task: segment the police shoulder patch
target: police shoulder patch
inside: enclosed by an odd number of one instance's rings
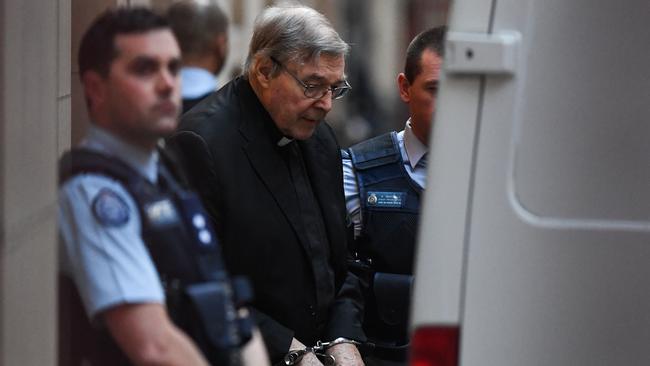
[[[128,205],[122,197],[112,189],[106,188],[101,189],[93,200],[92,205],[93,214],[96,220],[101,224],[105,226],[117,227],[126,224],[130,218]]]

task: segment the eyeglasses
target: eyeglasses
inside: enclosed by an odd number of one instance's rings
[[[273,62],[277,64],[298,83],[304,90],[304,95],[309,98],[316,99],[320,99],[326,95],[330,90],[332,94],[332,99],[335,100],[342,98],[351,88],[351,87],[347,81],[344,81],[344,84],[340,86],[333,86],[315,85],[307,84],[301,80],[295,75],[286,68],[283,64],[273,57],[269,57]]]

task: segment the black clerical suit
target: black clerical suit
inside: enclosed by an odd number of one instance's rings
[[[278,146],[281,135],[246,79],[240,77],[230,82],[183,116],[178,132],[168,142],[169,147],[179,154],[194,187],[200,194],[216,225],[223,247],[226,264],[233,274],[246,274],[253,284],[255,296],[253,308],[272,360],[276,362],[287,352],[293,336],[307,345],[313,345],[315,341],[343,337],[366,340],[361,327],[362,303],[357,280],[346,268],[345,205],[341,184],[342,178],[339,148],[331,128],[320,122],[312,137],[304,141],[294,141],[283,147]],[[302,198],[311,191],[311,201]]]
[[[186,113],[187,112],[192,108],[199,103],[204,99],[211,94],[211,92],[206,94],[205,94],[195,98],[183,98],[182,101],[182,113]]]

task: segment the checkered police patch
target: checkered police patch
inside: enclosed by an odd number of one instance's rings
[[[111,226],[115,227],[125,225],[129,220],[129,209],[127,203],[114,191],[108,188],[102,188],[93,200],[92,207],[93,214],[98,222],[105,226]]]

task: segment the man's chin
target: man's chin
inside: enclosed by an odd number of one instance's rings
[[[313,129],[297,131],[298,132],[294,133],[292,137],[297,140],[306,140],[312,137],[313,134],[315,130],[315,128],[311,128]]]
[[[160,134],[164,136],[166,136],[170,135],[176,131],[178,124],[178,119],[175,117],[165,117],[160,119],[157,125],[157,129]]]
[[[291,135],[294,139],[299,140],[305,140],[310,138],[313,134],[320,121],[310,120],[305,119],[303,124],[298,128],[292,131],[291,130]]]

